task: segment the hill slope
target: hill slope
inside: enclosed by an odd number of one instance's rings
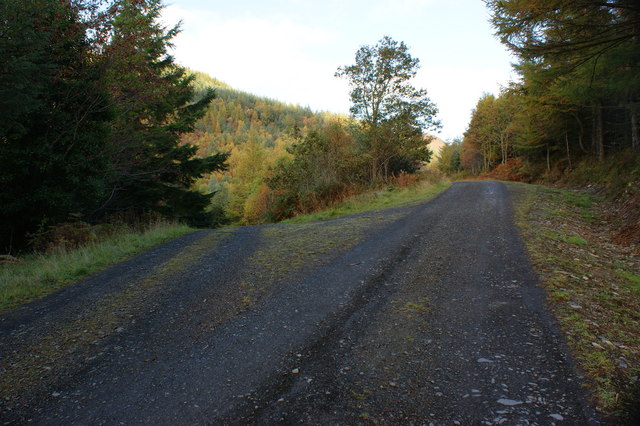
[[[431,150],[433,154],[431,158],[430,162],[428,166],[430,168],[435,168],[439,161],[439,154],[443,147],[447,145],[443,140],[439,138],[434,136],[428,145],[429,149]]]
[[[328,119],[336,116],[329,113],[315,113],[307,107],[296,106],[233,89],[228,85],[204,73],[192,71],[195,76],[194,86],[200,94],[209,88],[214,88],[216,95],[204,117],[199,120],[193,133],[184,136],[183,141],[198,146],[200,155],[204,156],[219,152],[231,153],[228,171],[207,176],[199,182],[199,189],[204,192],[216,192],[213,201],[213,207],[228,221],[252,222],[251,216],[263,185],[263,179],[269,168],[274,165],[278,158],[287,155],[286,149],[295,139],[296,135],[305,134],[311,129],[319,127]]]

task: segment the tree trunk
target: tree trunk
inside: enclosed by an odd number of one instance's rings
[[[602,106],[599,100],[593,104],[594,111],[593,128],[594,132],[593,137],[593,141],[596,152],[600,161],[604,160],[604,156],[605,154],[604,150],[603,133],[603,123]]]
[[[550,164],[550,149],[548,143],[546,146],[546,154],[547,168],[547,172],[550,172],[551,169]]]
[[[638,151],[640,148],[640,137],[638,129],[638,124],[637,113],[635,109],[636,108],[632,108],[630,114],[632,143],[632,147],[633,151]]]
[[[582,121],[577,113],[574,113],[573,115],[577,122],[579,127],[579,132],[578,139],[580,148],[583,153],[588,153],[588,150],[585,148],[584,143],[584,127]]]
[[[565,139],[566,145],[567,157],[569,165],[569,170],[573,169],[572,168],[572,165],[570,153],[569,144],[568,132],[565,132]]]
[[[508,161],[510,155],[509,148],[509,134],[506,134],[505,137],[505,161]]]

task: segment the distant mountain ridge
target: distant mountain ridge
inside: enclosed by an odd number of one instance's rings
[[[430,161],[428,168],[432,168],[436,167],[439,161],[439,154],[443,147],[447,145],[447,143],[438,137],[432,136],[433,138],[428,145],[429,149],[431,150],[433,154]]]
[[[285,135],[322,123],[331,114],[314,112],[307,108],[292,105],[264,97],[261,97],[235,89],[223,82],[212,77],[205,73],[189,70],[195,77],[193,85],[197,93],[202,94],[207,88],[214,88],[216,95],[204,117],[197,122],[195,134],[190,137],[188,141],[197,145],[206,151],[229,151],[236,145],[245,143],[248,139],[256,140],[268,147],[273,147],[277,139]]]

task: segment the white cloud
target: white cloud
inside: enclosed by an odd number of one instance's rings
[[[337,39],[337,34],[321,28],[305,26],[284,18],[274,22],[258,18],[235,19],[223,21],[211,12],[199,11],[187,11],[176,6],[168,6],[163,16],[166,22],[176,21],[179,16],[189,25],[174,41],[176,58],[181,64],[200,71],[206,72],[238,89],[292,103],[307,104],[314,110],[339,110],[344,107],[336,107],[336,99],[347,98],[346,85],[333,77],[337,64],[317,60],[314,52],[325,48]]]
[[[383,0],[371,5],[370,14],[372,19],[386,21],[393,17],[402,17],[419,15],[424,13],[434,2],[434,0],[395,0],[393,1]]]
[[[439,118],[442,122],[443,128],[440,136],[447,140],[460,136],[465,131],[471,116],[471,112],[480,97],[486,92],[498,94],[500,89],[500,85],[505,85],[510,80],[510,74],[503,69],[476,66],[463,69],[454,67],[438,66],[432,66],[425,70],[421,70],[417,76],[415,84],[417,87],[426,88],[431,99],[439,108]]]
[[[409,42],[412,55],[424,61],[414,86],[427,88],[431,98],[438,106],[444,127],[440,136],[446,139],[461,135],[468,123],[472,109],[483,92],[497,93],[499,85],[508,82],[509,72],[505,64],[504,51],[490,35],[488,28],[474,12],[464,22],[450,21],[451,5],[444,7],[434,0],[372,0],[362,3],[340,0],[326,0],[322,5],[310,0],[283,0],[269,9],[269,14],[254,12],[248,4],[232,12],[203,5],[200,10],[172,5],[165,9],[163,16],[168,25],[184,20],[184,31],[174,40],[176,57],[182,65],[207,73],[241,90],[318,110],[347,113],[349,108],[348,87],[346,81],[335,78],[334,74],[338,66],[353,63],[355,51],[361,44],[372,43],[385,31],[390,31],[392,36],[399,32],[404,40]],[[474,7],[480,12],[486,11],[473,0],[467,0],[465,8]],[[277,7],[280,2],[287,7]]]

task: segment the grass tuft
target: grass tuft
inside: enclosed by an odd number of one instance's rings
[[[624,285],[635,293],[640,295],[640,275],[636,274],[623,270],[618,270],[615,271],[618,276],[626,280]]]
[[[72,282],[76,281],[103,269],[109,265],[125,259],[159,244],[185,234],[193,230],[189,226],[165,223],[157,223],[146,231],[137,233],[123,232],[107,237],[103,240],[75,249],[59,249],[43,254],[28,255],[17,262],[0,266],[0,313],[27,302],[44,296]]]
[[[389,187],[385,189],[372,191],[350,197],[344,200],[335,207],[310,214],[297,216],[293,218],[283,221],[283,223],[298,223],[309,222],[343,216],[378,209],[411,205],[421,203],[433,198],[448,188],[451,184],[450,182],[433,184],[426,181],[423,181],[414,186],[407,188],[403,188]]]
[[[576,236],[569,236],[564,238],[564,239],[567,243],[574,244],[580,246],[585,246],[587,245],[587,241],[580,237]]]

